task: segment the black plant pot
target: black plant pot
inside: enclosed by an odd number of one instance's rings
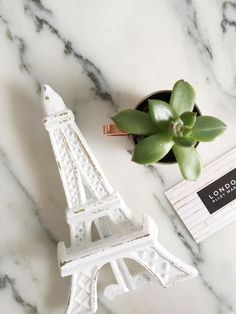
[[[172,90],[162,90],[164,91],[160,91],[152,93],[145,97],[137,104],[136,109],[140,111],[147,112],[148,112],[148,99],[157,99],[167,102],[165,103],[169,103],[171,95]],[[167,163],[171,164],[176,163],[176,159],[172,150],[170,150],[168,154],[159,161],[157,162],[163,163]],[[130,135],[131,138],[135,145],[145,138],[147,136],[139,135]],[[197,117],[198,116],[202,115],[197,105],[195,104],[193,111],[197,113]],[[195,145],[195,147],[197,147],[199,143],[198,141]]]

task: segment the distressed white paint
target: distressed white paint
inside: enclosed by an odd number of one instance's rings
[[[152,276],[158,280],[165,287],[171,286],[179,281],[197,276],[197,271],[170,254],[158,241],[158,231],[155,222],[148,216],[144,216],[142,224],[135,222],[129,209],[119,195],[115,193],[102,172],[96,160],[75,123],[73,113],[67,109],[62,100],[47,84],[42,87],[42,100],[47,116],[44,120],[44,124],[49,133],[56,160],[66,194],[68,205],[66,213],[71,232],[71,247],[67,249],[62,241],[58,246],[58,260],[62,276],[72,275],[70,298],[67,313],[71,314],[82,313],[95,313],[97,309],[97,278],[99,269],[106,263],[110,263],[118,284],[106,287],[105,293],[108,298],[112,298],[118,294],[135,289],[150,281]],[[130,258],[142,265],[149,273],[143,274],[132,277],[123,259]],[[94,221],[100,236],[99,240],[92,242],[92,232],[91,225]]]

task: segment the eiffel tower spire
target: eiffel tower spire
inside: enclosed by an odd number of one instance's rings
[[[66,214],[67,221],[70,227],[71,239],[71,247],[67,249],[62,241],[58,245],[58,261],[62,276],[72,276],[70,297],[68,305],[67,314],[88,313],[95,313],[97,308],[97,291],[96,287],[98,272],[103,265],[110,263],[118,284],[109,285],[105,290],[105,295],[110,298],[127,291],[135,289],[149,282],[152,278],[156,278],[164,287],[172,285],[179,281],[193,277],[197,275],[197,271],[172,255],[158,242],[158,231],[155,223],[149,216],[144,216],[142,223],[136,222],[131,212],[119,194],[115,192],[107,180],[76,124],[73,113],[66,107],[61,97],[51,89],[47,84],[42,87],[42,102],[47,116],[43,122],[49,134],[68,203]],[[132,277],[123,258],[130,258],[142,265],[147,272]],[[91,230],[93,221],[97,229],[100,239],[92,243],[92,234]]]

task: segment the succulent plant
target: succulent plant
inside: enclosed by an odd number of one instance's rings
[[[179,80],[175,84],[171,93],[169,104],[159,99],[148,99],[148,113],[137,110],[129,109],[120,112],[112,118],[118,128],[130,134],[142,135],[145,137],[135,146],[132,158],[133,161],[140,164],[150,164],[159,161],[172,149],[173,152],[183,177],[188,180],[195,180],[200,176],[202,169],[202,165],[200,157],[195,147],[197,142],[208,142],[213,140],[225,131],[226,126],[220,119],[210,116],[199,116],[193,111],[195,103],[195,92],[192,86],[183,80]]]

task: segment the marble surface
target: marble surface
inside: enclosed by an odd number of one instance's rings
[[[205,165],[236,145],[236,1],[152,0],[100,1],[60,0],[0,0],[0,98],[1,102],[0,127],[0,199],[0,313],[13,314],[64,314],[70,279],[60,277],[56,261],[56,242],[64,239],[69,244],[69,230],[64,218],[65,198],[47,134],[42,124],[43,112],[40,103],[39,88],[42,83],[48,83],[62,95],[68,106],[73,110],[80,128],[113,186],[118,190],[132,210],[139,215],[143,212],[150,214],[158,223],[161,243],[173,253],[199,270],[199,277],[165,290],[157,282],[148,287],[122,295],[111,301],[104,298],[103,289],[106,283],[112,280],[108,267],[103,270],[98,281],[99,307],[98,314],[186,314],[236,314],[236,253],[235,249],[236,223],[230,225],[197,246],[169,204],[163,192],[181,180],[177,166],[156,165],[145,167],[130,162],[131,144],[127,138],[107,138],[102,135],[102,124],[110,122],[110,117],[120,109],[131,108],[146,94],[161,89],[170,89],[176,80],[183,78],[192,83],[197,92],[197,102],[203,113],[218,116],[228,124],[228,131],[213,144],[202,144],[198,147]]]

